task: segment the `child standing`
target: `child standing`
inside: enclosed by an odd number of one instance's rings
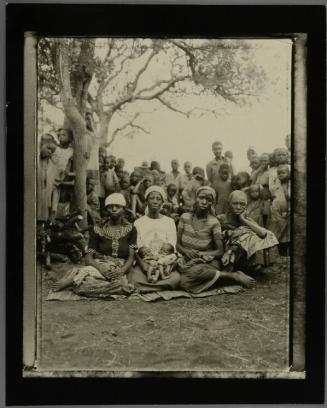
[[[119,191],[120,188],[119,184],[119,180],[115,172],[116,159],[113,155],[109,155],[104,158],[102,168],[100,174],[100,194],[99,192],[100,210],[101,214],[103,214],[105,209],[105,205],[104,205],[106,197],[112,193]]]
[[[230,179],[230,165],[226,163],[221,163],[218,174],[218,178],[216,178],[212,186],[216,192],[216,196],[217,198],[215,208],[216,215],[222,214],[226,212],[228,207],[228,198],[232,190]]]
[[[182,210],[185,212],[192,212],[194,208],[194,205],[196,201],[196,192],[198,188],[205,185],[206,184],[205,179],[205,175],[204,170],[200,167],[194,167],[192,171],[192,175],[193,175],[192,179],[188,182],[183,191],[181,195],[182,195],[182,199],[183,203]]]
[[[87,202],[87,210],[88,224],[90,225],[94,225],[101,219],[100,214],[100,204],[99,199],[95,192],[96,182],[97,181],[93,179],[89,177],[88,176],[86,184]]]
[[[251,159],[250,163],[251,171],[251,176],[250,174],[251,182],[252,184],[256,183],[256,179],[258,174],[260,171],[260,164],[261,166],[260,160],[258,156],[253,156]]]
[[[253,183],[262,185],[263,187],[268,189],[269,183],[269,155],[268,153],[264,153],[259,157],[260,163],[260,168],[258,172],[257,171],[256,179],[252,181],[254,182]]]
[[[262,196],[263,189],[261,185],[257,184],[252,184],[248,190],[248,201],[247,208],[245,213],[247,217],[251,218],[253,220],[259,225],[263,227],[264,225],[264,202]]]
[[[120,186],[119,185],[119,180],[115,172],[116,158],[112,155],[108,155],[104,160],[103,166],[103,170],[100,176],[100,186],[101,188],[100,197],[104,199],[109,195],[115,192],[119,191]]]
[[[251,183],[251,181],[249,173],[245,172],[240,172],[234,177],[233,178],[233,183],[232,181],[233,186],[233,190],[238,190],[247,191],[248,188]]]
[[[51,207],[51,199],[53,186],[52,181],[49,177],[49,169],[50,161],[56,149],[56,143],[51,134],[42,136],[40,147],[40,151],[37,169],[38,169],[37,186],[37,220],[39,221],[46,222],[49,218]]]
[[[235,165],[233,163],[233,152],[228,150],[229,151],[225,151],[225,158],[230,167],[230,174],[232,178],[236,173]]]
[[[276,236],[279,242],[279,251],[281,256],[286,256],[289,254],[290,232],[290,198],[291,194],[290,177],[290,170],[288,164],[280,164],[277,169],[277,175],[280,183],[279,187],[275,189],[271,206],[271,218],[269,228]]]
[[[128,175],[126,174],[125,173],[121,181],[120,186],[121,187],[120,192],[124,197],[126,201],[126,208],[131,209],[131,192],[130,179]]]
[[[269,170],[269,189],[271,194],[274,195],[276,190],[279,188],[281,183],[277,174],[277,170],[278,166],[283,164],[288,166],[290,171],[290,166],[288,163],[288,157],[289,159],[288,150],[285,148],[279,148],[275,149],[273,154],[273,158],[275,165],[276,166],[271,166]]]
[[[173,219],[174,219],[175,223],[177,223],[179,219],[179,202],[177,196],[177,188],[175,184],[169,184],[167,188],[167,199],[163,205],[161,212],[163,214]]]

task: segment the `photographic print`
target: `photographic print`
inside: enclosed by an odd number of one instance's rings
[[[294,241],[304,233],[291,227],[295,212],[305,215],[305,181],[302,177],[305,163],[305,101],[303,97],[305,64],[305,34],[259,38],[154,38],[26,36],[25,47],[29,95],[34,96],[35,104],[28,108],[36,123],[30,134],[34,139],[34,151],[35,209],[28,205],[31,240],[35,242],[33,258],[28,254],[26,260],[32,267],[25,292],[24,356],[27,376],[136,376],[141,372],[171,373],[187,376],[265,376],[269,378],[304,378],[304,323],[291,318],[291,281],[297,266],[301,278],[300,247],[293,251]],[[290,372],[294,350],[297,357],[298,372]],[[297,188],[295,193],[293,160],[297,160]],[[297,281],[300,300],[303,293],[303,282]],[[291,331],[297,335],[297,342],[291,342]],[[293,194],[303,199],[294,205]]]

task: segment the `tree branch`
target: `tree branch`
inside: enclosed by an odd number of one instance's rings
[[[183,75],[185,76],[174,78],[168,81],[166,86],[158,90],[158,91],[151,95],[146,96],[142,96],[143,91],[140,91],[139,94],[138,94],[131,99],[136,100],[151,100],[156,98],[160,96],[167,91],[172,87],[178,82],[185,81],[183,80],[189,79],[189,76],[187,75]]]
[[[138,72],[133,82],[132,81],[130,92],[133,93],[134,93],[136,89],[140,78],[144,72],[145,72],[154,56],[158,53],[157,52],[156,50],[152,50],[148,58],[143,66]]]
[[[106,143],[105,146],[108,147],[114,142],[119,133],[120,133],[125,130],[129,127],[137,129],[147,134],[150,134],[150,132],[142,126],[138,124],[135,123],[135,120],[140,116],[140,112],[137,112],[131,119],[127,119],[127,122],[123,125],[119,127],[118,126],[112,134],[111,139],[111,140]],[[126,117],[123,118],[126,120]]]
[[[189,117],[189,112],[185,112],[180,110],[177,108],[176,108],[168,102],[164,100],[159,96],[157,96],[156,99],[163,105],[169,109],[177,113],[179,113],[186,116],[187,117]]]

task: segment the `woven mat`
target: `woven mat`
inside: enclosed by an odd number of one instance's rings
[[[219,295],[224,294],[236,294],[243,290],[242,286],[234,285],[236,286],[226,286],[219,288],[210,290],[197,294],[191,294],[187,292],[180,290],[172,291],[165,291],[146,293],[135,293],[129,296],[119,295],[107,295],[109,296],[100,300],[136,300],[140,299],[144,301],[149,302],[159,300],[169,300],[179,298],[199,298]],[[86,300],[90,301],[99,300],[99,299],[80,296],[76,294],[70,290],[62,290],[64,291],[56,292],[50,291],[46,297],[45,301],[69,301]]]

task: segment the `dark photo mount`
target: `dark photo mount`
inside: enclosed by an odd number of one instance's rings
[[[7,9],[7,147],[7,276],[6,299],[7,305],[6,340],[6,400],[8,405],[84,404],[153,403],[322,403],[324,396],[324,259],[324,205],[325,105],[325,6],[172,6],[128,5],[8,4]],[[167,375],[148,374],[138,378],[43,378],[23,377],[23,335],[24,263],[24,137],[24,60],[24,40],[26,31],[41,36],[94,36],[187,37],[291,37],[293,33],[306,33],[307,67],[307,210],[306,218],[300,218],[304,228],[306,223],[305,285],[295,280],[291,286],[293,299],[291,313],[305,313],[305,379],[171,378]],[[299,176],[295,157],[295,176]]]

